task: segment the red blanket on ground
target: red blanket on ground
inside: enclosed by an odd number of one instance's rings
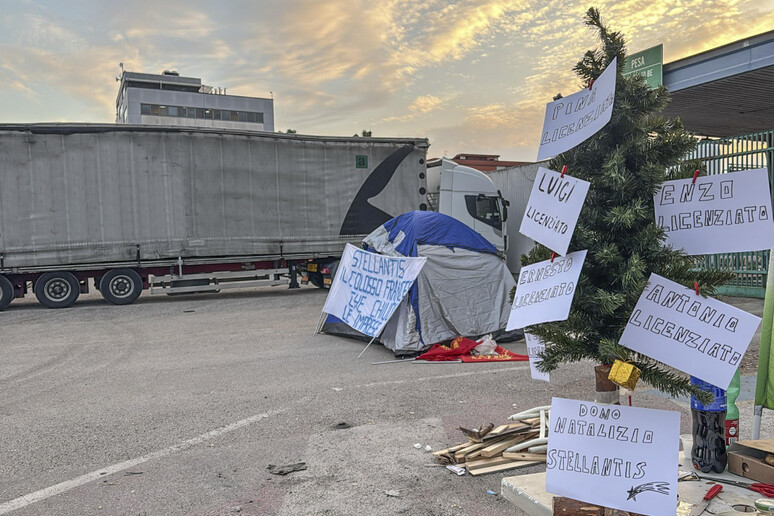
[[[425,353],[416,357],[416,360],[441,361],[447,361],[460,359],[464,362],[481,362],[504,361],[528,361],[528,356],[514,353],[499,346],[495,347],[496,355],[472,355],[471,351],[480,343],[464,337],[456,337],[449,345],[435,344]]]

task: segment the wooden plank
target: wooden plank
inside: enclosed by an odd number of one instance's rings
[[[487,445],[484,443],[474,443],[458,450],[454,454],[455,462],[462,463],[466,461],[465,457],[468,453],[473,452],[482,448]]]
[[[466,442],[461,444],[444,449],[443,450],[435,451],[432,454],[435,456],[447,454],[455,452],[460,449],[470,445],[470,442]]]
[[[470,474],[474,476],[508,470],[511,469],[526,467],[534,465],[541,464],[541,462],[523,461],[513,461],[507,463],[498,465],[475,469],[470,471]]]
[[[642,516],[642,515],[615,509],[606,508],[592,504],[564,497],[553,497],[553,515],[558,516]]]
[[[517,452],[503,452],[502,457],[513,460],[524,460],[539,461],[546,462],[546,454],[527,453]]]
[[[482,450],[480,449],[478,450],[470,453],[466,455],[466,461],[474,460],[477,459],[481,458],[481,456]]]
[[[488,434],[486,435],[497,435],[501,432],[506,429],[512,425],[507,424],[503,424],[496,427]]]
[[[511,459],[507,459],[500,456],[490,458],[475,460],[470,460],[466,461],[466,468],[470,471],[476,469],[508,463],[513,462]]]
[[[499,454],[510,447],[525,441],[535,438],[538,434],[537,430],[532,430],[527,433],[522,433],[511,436],[504,436],[504,438],[493,443],[485,442],[488,446],[483,449],[482,456],[485,457],[491,457]],[[498,446],[504,444],[506,446]]]
[[[518,422],[520,423],[516,423],[508,425],[503,425],[504,428],[498,427],[500,430],[496,432],[497,429],[493,430],[482,439],[483,441],[487,441],[495,438],[518,433],[531,430],[531,426]]]
[[[482,449],[481,455],[486,458],[490,458],[501,454],[506,449],[522,442],[528,438],[524,435],[517,435],[517,436],[502,440],[489,445]]]

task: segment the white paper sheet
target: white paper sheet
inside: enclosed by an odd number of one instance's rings
[[[563,257],[556,257],[553,262],[549,260],[526,266],[521,269],[512,307],[507,326],[507,330],[518,329],[537,323],[563,320],[567,319],[577,283],[586,256],[587,250],[570,253]]]
[[[606,405],[553,397],[552,402],[548,445],[546,475],[546,490],[555,495],[564,496],[590,503],[640,514],[656,516],[674,515],[676,511],[680,416],[678,412],[624,406]]]
[[[699,176],[694,185],[691,178],[665,182],[654,196],[656,223],[666,231],[667,243],[692,255],[763,250],[774,247],[774,223],[771,212],[772,207],[767,168],[762,168],[731,173],[707,176]]]
[[[336,316],[354,329],[372,337],[378,335],[410,288],[426,261],[425,257],[390,257],[368,252],[347,243],[322,312]]]
[[[578,145],[596,133],[609,122],[613,110],[616,82],[617,58],[615,58],[593,84],[591,90],[586,89],[547,104],[543,127],[537,160],[540,161],[557,155]]]
[[[722,388],[727,388],[762,319],[756,316],[712,298],[707,298],[696,294],[694,289],[688,288],[655,274],[651,274],[648,284],[639,299],[620,339],[620,344]]]
[[[566,254],[588,191],[590,183],[573,177],[568,174],[561,178],[561,173],[546,168],[540,167],[537,174],[519,231],[523,234],[542,244],[560,255]]]
[[[536,336],[529,333],[525,332],[525,338],[528,354],[532,379],[550,382],[549,373],[543,372],[537,369],[537,366],[542,360],[537,356],[545,350],[545,344],[543,340]]]

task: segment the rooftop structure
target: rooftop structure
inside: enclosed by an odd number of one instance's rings
[[[667,117],[679,116],[688,130],[700,135],[725,137],[771,129],[774,110],[774,30],[699,53],[664,65],[664,83],[670,91],[672,100],[663,112]]]
[[[152,74],[123,71],[116,101],[116,124],[172,125],[235,129],[265,131],[274,131],[273,99],[227,95],[226,89],[203,85],[200,78],[182,77],[175,71],[166,70],[160,74]]]

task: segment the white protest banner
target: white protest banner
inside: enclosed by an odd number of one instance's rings
[[[507,326],[507,330],[518,329],[543,322],[566,320],[568,316],[578,278],[585,260],[587,250],[570,253],[565,256],[522,267],[519,277],[512,307]]]
[[[322,312],[336,316],[348,325],[360,332],[373,337],[378,335],[410,288],[425,263],[426,258],[400,257],[389,257],[369,252],[347,244]]]
[[[542,244],[561,256],[566,254],[588,191],[590,183],[567,175],[562,176],[559,172],[540,167],[537,174],[519,231],[523,234]]]
[[[692,178],[665,182],[654,196],[656,223],[666,231],[666,243],[691,255],[763,250],[774,247],[774,222],[771,215],[772,207],[767,168],[708,176],[698,176],[694,185]]]
[[[695,291],[655,274],[651,274],[648,283],[638,301],[620,339],[620,344],[708,382],[723,389],[727,388],[745,352],[761,321],[759,317],[717,300],[697,295]]]
[[[617,58],[615,58],[593,84],[591,89],[586,89],[547,104],[543,127],[537,160],[540,161],[557,155],[578,145],[593,135],[608,123],[611,117],[615,94],[617,67]]]
[[[525,332],[525,338],[528,354],[532,379],[550,382],[549,374],[541,371],[537,369],[537,366],[542,360],[537,356],[545,350],[545,344],[543,340],[536,336],[529,333]]]
[[[589,503],[639,514],[659,516],[676,515],[680,417],[678,412],[613,405],[605,405],[560,398],[552,398],[546,469],[546,491]]]

